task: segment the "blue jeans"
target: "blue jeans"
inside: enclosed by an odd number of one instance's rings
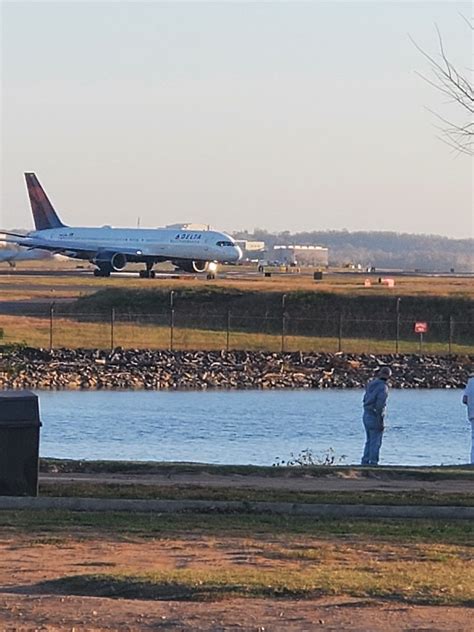
[[[362,465],[377,465],[379,461],[379,454],[382,442],[383,432],[384,431],[383,418],[373,412],[368,410],[364,410],[363,421],[366,433],[366,441],[363,456],[361,462]]]

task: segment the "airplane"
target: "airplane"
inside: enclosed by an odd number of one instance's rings
[[[0,247],[0,263],[8,263],[10,267],[15,268],[17,262],[49,259],[53,257],[51,253],[35,249],[25,249],[17,246],[16,248]]]
[[[228,234],[211,230],[193,230],[169,228],[143,229],[139,228],[85,227],[73,227],[63,224],[34,173],[24,173],[36,230],[23,234],[5,231],[11,241],[27,248],[44,250],[76,259],[88,260],[95,265],[94,275],[98,277],[109,277],[111,273],[124,270],[128,263],[145,263],[145,269],[138,274],[143,278],[155,278],[153,267],[158,262],[169,261],[179,269],[192,273],[208,272],[213,277],[218,263],[236,263],[242,257],[242,251]]]

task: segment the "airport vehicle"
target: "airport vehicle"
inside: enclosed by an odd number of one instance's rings
[[[241,258],[242,252],[231,237],[225,233],[209,230],[191,230],[172,228],[143,229],[139,228],[85,227],[71,227],[63,224],[34,173],[24,173],[36,230],[23,235],[11,232],[7,233],[12,241],[27,248],[44,250],[76,259],[88,260],[96,266],[94,276],[107,277],[112,273],[124,270],[128,262],[145,263],[145,270],[140,270],[140,277],[152,279],[155,275],[153,267],[157,262],[170,261],[179,269],[192,273],[200,273],[207,272],[214,275],[218,263],[235,263]]]

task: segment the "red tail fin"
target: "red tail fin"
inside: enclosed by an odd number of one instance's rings
[[[25,173],[25,178],[36,229],[41,230],[64,227],[51,203],[34,173]]]

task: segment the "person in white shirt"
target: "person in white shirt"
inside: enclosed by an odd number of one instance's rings
[[[474,465],[474,370],[471,370],[465,390],[463,396],[462,401],[467,407],[467,413],[468,419],[471,425],[471,448],[470,461],[471,465]]]

